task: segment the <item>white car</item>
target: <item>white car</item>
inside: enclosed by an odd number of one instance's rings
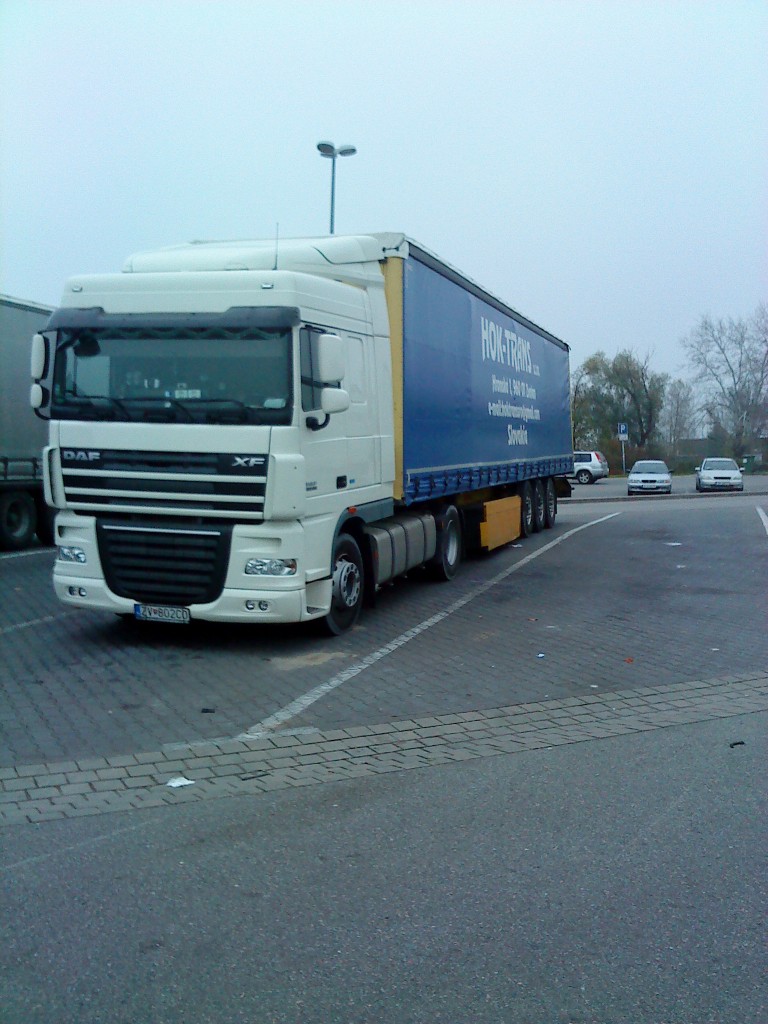
[[[696,467],[696,491],[715,490],[732,490],[743,491],[744,487],[742,471],[734,460],[730,458],[721,458],[711,457],[703,460],[701,466]]]
[[[648,460],[635,462],[627,478],[627,491],[628,495],[643,493],[671,493],[671,473],[664,461]]]

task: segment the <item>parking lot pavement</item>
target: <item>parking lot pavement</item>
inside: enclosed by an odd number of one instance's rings
[[[468,560],[453,585],[432,585],[417,577],[387,589],[356,630],[334,641],[294,627],[263,632],[225,627],[128,628],[110,616],[75,613],[56,604],[49,587],[50,553],[0,561],[7,600],[0,611],[0,650],[6,670],[0,685],[3,738],[0,751],[0,808],[7,823],[300,785],[336,778],[336,773],[367,774],[525,748],[531,742],[574,742],[602,735],[608,715],[610,729],[654,728],[682,722],[686,713],[703,714],[715,700],[719,713],[743,713],[763,707],[768,641],[761,613],[767,536],[753,502],[717,497],[670,506],[664,498],[620,506],[621,512],[564,502],[557,528],[483,558]],[[195,786],[167,788],[172,773],[190,777]],[[636,705],[655,717],[638,721],[629,710]],[[524,736],[546,729],[552,736]]]
[[[763,712],[768,710],[768,673],[758,672],[734,677],[627,690],[474,711],[333,730],[313,729],[192,745],[168,745],[161,751],[0,768],[0,825],[20,824],[260,793],[509,754]]]

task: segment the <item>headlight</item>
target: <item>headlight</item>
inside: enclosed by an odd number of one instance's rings
[[[248,560],[245,567],[245,574],[250,575],[275,576],[282,577],[295,575],[297,570],[297,561],[294,559],[261,559],[257,558]]]
[[[85,552],[82,548],[75,546],[59,546],[58,551],[58,559],[63,561],[84,564],[88,561]]]

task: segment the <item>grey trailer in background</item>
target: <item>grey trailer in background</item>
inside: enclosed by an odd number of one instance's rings
[[[51,308],[34,302],[17,299],[2,295],[0,299],[0,549],[17,550],[28,547],[36,533],[43,544],[52,543],[52,513],[45,503],[43,492],[41,454],[47,439],[47,423],[36,417],[29,404],[31,337],[44,327],[52,312]]]

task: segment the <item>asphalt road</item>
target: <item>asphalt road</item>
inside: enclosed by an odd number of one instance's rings
[[[763,1024],[768,1018],[765,972],[764,776],[766,715],[713,711],[711,720],[682,725],[672,698],[666,727],[488,757],[278,791],[2,828],[2,1018],[12,1024],[148,1024],[244,1021],[359,1024],[475,1021],[505,1024]],[[631,693],[766,672],[768,649],[764,599],[768,542],[768,499],[749,495],[563,502],[556,529],[469,563],[452,585],[430,585],[417,576],[386,590],[359,628],[337,642],[298,630],[130,629],[109,617],[60,609],[50,595],[48,552],[1,559],[0,651],[6,670],[0,685],[5,773],[24,763],[156,749],[169,744],[235,736],[285,713],[277,732],[359,728],[429,715],[469,714],[499,708]]]
[[[764,783],[766,715],[752,715],[596,742],[236,800],[33,826],[4,835],[2,999],[6,1024],[251,1024],[426,1024],[470,1021],[485,1024],[761,1024],[768,1018],[765,945]]]
[[[645,500],[651,498],[686,497],[697,498],[714,496],[721,498],[739,496],[747,498],[768,494],[768,476],[764,474],[747,474],[743,476],[744,492],[707,492],[701,495],[696,492],[694,474],[672,475],[672,496],[658,495],[632,495],[632,501]],[[578,501],[593,501],[610,499],[627,498],[627,486],[626,477],[614,475],[594,482],[590,485],[583,485],[571,480],[573,491],[572,499]]]

